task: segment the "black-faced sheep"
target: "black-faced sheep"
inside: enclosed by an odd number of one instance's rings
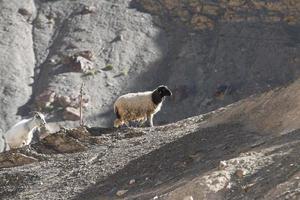
[[[7,143],[11,149],[14,148],[19,148],[26,145],[30,144],[31,140],[32,140],[34,131],[38,128],[44,126],[45,126],[46,123],[45,118],[43,114],[36,111],[33,117],[28,119],[24,119],[16,124],[7,131],[4,135],[5,138]]]
[[[171,96],[172,94],[168,87],[162,85],[152,91],[141,92],[135,93],[130,93],[123,95],[118,98],[114,104],[114,111],[117,117],[117,118],[114,122],[114,127],[119,127],[125,123],[128,127],[130,121],[139,121],[143,123],[148,120],[151,127],[153,126],[153,116],[161,109],[162,103],[166,96]]]

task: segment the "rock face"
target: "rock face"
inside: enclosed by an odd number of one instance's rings
[[[210,111],[256,93],[268,90],[287,83],[298,78],[299,55],[295,50],[299,48],[299,41],[296,36],[300,31],[299,25],[300,17],[299,12],[294,12],[294,8],[300,8],[299,1],[244,1],[240,0],[228,1],[199,1],[187,0],[183,1],[155,0],[135,0],[131,3],[140,10],[156,16],[160,19],[160,27],[172,27],[168,37],[171,41],[169,51],[164,63],[168,67],[156,80],[167,83],[176,92],[172,101],[165,104],[163,112],[159,114],[160,119],[165,119],[166,122],[175,120]],[[225,85],[231,87],[230,92],[224,96],[214,96],[219,88]],[[175,106],[176,108],[176,115],[169,116]],[[157,66],[157,71],[161,72],[162,68]]]
[[[33,27],[30,21],[27,14],[31,13],[33,19],[36,14],[36,8],[33,0],[21,2],[14,0],[12,1],[6,0],[1,2],[0,9],[1,9],[0,30],[1,39],[0,48],[0,52],[1,56],[0,63],[1,68],[0,73],[0,96],[1,106],[0,110],[1,114],[0,127],[4,132],[18,120],[17,115],[20,107],[27,103],[32,93],[32,87],[29,85],[33,83],[32,75],[34,77],[35,59],[35,54],[33,48],[34,44],[32,31]]]
[[[159,16],[168,17],[172,17],[176,23],[181,23],[191,29],[200,31],[205,30],[213,30],[219,23],[254,22],[265,23],[263,22],[272,23],[284,22],[290,25],[295,25],[299,23],[300,16],[299,12],[294,12],[294,8],[300,7],[300,2],[294,0],[278,1],[272,1],[268,2],[260,0],[247,1],[241,0],[221,0],[217,3],[212,1],[178,0],[133,0],[133,4],[143,10]]]
[[[22,2],[14,1],[3,1],[0,6],[3,16],[0,23],[2,40],[1,45],[2,55],[0,59],[1,67],[1,83],[2,91],[0,96],[2,104],[1,111],[3,116],[0,121],[1,129],[5,131],[21,117],[28,115],[29,111],[43,107],[42,111],[46,113],[50,112],[64,121],[59,110],[54,107],[47,108],[47,103],[51,102],[51,97],[41,107],[39,103],[41,95],[51,91],[58,95],[71,96],[78,96],[81,83],[84,82],[86,86],[85,93],[93,99],[92,105],[86,108],[85,113],[88,123],[95,124],[110,125],[112,118],[112,101],[120,94],[138,88],[129,86],[134,83],[134,79],[142,73],[148,71],[148,65],[160,60],[166,49],[165,35],[164,31],[155,26],[150,15],[129,8],[129,0],[112,2],[104,0],[98,1],[30,1]],[[112,70],[102,71],[107,65],[113,66]],[[113,40],[118,36],[122,35],[122,40]],[[29,13],[32,13],[30,20],[28,20]],[[150,85],[151,89],[157,85]],[[159,42],[163,47],[157,46]]]
[[[0,21],[2,41],[1,46],[2,55],[0,59],[1,67],[1,84],[2,92],[0,96],[2,104],[0,110],[3,116],[0,121],[1,129],[5,131],[22,117],[28,115],[29,111],[39,109],[54,116],[56,123],[73,126],[70,122],[64,122],[60,104],[52,103],[52,94],[59,96],[78,97],[81,83],[85,83],[85,92],[90,98],[89,104],[84,111],[85,118],[88,124],[93,125],[112,126],[113,115],[112,104],[119,95],[129,92],[151,90],[161,84],[167,84],[174,92],[174,98],[166,101],[162,111],[154,118],[154,123],[163,124],[201,113],[207,112],[242,99],[257,92],[265,91],[297,79],[299,72],[299,12],[294,12],[300,7],[299,2],[294,0],[281,1],[223,1],[159,0],[138,0],[110,1],[106,0],[50,1],[27,1],[22,3],[15,1],[4,1],[0,6],[3,16]],[[215,96],[220,87],[225,85],[230,86],[232,92],[219,96]],[[174,106],[178,110],[174,116]]]

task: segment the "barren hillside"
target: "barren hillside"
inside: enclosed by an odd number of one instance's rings
[[[0,0],[0,49],[1,53],[0,62],[0,94],[1,106],[0,131],[4,131],[35,109],[48,114],[49,130],[53,133],[36,143],[21,149],[0,153],[0,199],[75,199],[163,199],[167,200],[238,199],[300,199],[300,162],[299,158],[300,84],[299,75],[300,53],[300,2],[295,0],[138,0]],[[118,96],[127,92],[150,90],[164,83],[173,91],[173,96],[165,101],[161,111],[154,117],[155,128],[111,128],[113,117],[112,104]],[[78,126],[78,96],[82,82],[84,85],[84,112],[85,128],[73,128]]]
[[[1,110],[3,114],[0,123],[3,132],[22,117],[28,116],[29,112],[37,109],[49,114],[53,131],[57,130],[57,122],[73,126],[78,106],[76,101],[81,83],[85,84],[86,101],[85,120],[91,126],[111,126],[113,117],[112,105],[116,97],[127,92],[150,90],[161,84],[166,84],[174,91],[174,97],[168,101],[154,121],[158,124],[164,124],[207,112],[247,97],[252,94],[259,93],[289,83],[299,77],[299,2],[294,0],[274,1],[217,1],[209,1],[127,0],[123,1],[93,0],[61,0],[53,1],[47,0],[9,1],[4,0],[0,2],[1,14],[1,69]],[[228,88],[225,98],[216,98],[215,94],[224,88]],[[65,110],[75,112],[75,117],[69,117]],[[175,107],[178,111],[176,115],[172,114]]]
[[[299,123],[295,123],[299,118],[299,89],[300,85],[299,81],[287,87],[252,97],[204,115],[197,116],[164,126],[153,128],[132,128],[118,129],[96,128],[65,130],[47,137],[37,144],[15,151],[4,153],[0,156],[0,167],[22,165],[17,167],[3,168],[0,173],[1,199],[158,199],[181,200],[190,195],[196,200],[209,199],[299,199],[299,172],[300,168],[299,151]]]

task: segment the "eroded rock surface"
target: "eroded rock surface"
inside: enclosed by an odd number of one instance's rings
[[[85,92],[89,99],[88,104],[84,110],[86,122],[92,126],[111,127],[114,116],[111,105],[119,95],[129,92],[151,90],[162,84],[167,84],[174,93],[172,100],[167,100],[162,110],[154,119],[156,124],[164,124],[214,110],[259,92],[265,91],[289,83],[299,77],[299,62],[299,2],[294,0],[281,1],[213,1],[125,0],[51,1],[31,1],[22,2],[16,1],[3,1],[0,5],[2,12],[1,30],[2,42],[1,70],[2,92],[0,96],[2,103],[1,111],[3,115],[0,121],[1,128],[3,132],[32,110],[40,110],[53,116],[52,122],[74,127],[74,123],[64,119],[61,109],[66,107],[65,103],[53,102],[53,94],[78,99],[81,83],[85,83]],[[223,85],[230,86],[230,92],[220,96],[215,95]],[[173,114],[176,106],[177,114]]]
[[[0,154],[0,199],[48,199],[162,199],[167,200],[200,199],[299,199],[299,150],[300,95],[299,90],[299,32],[299,0],[264,1],[260,0],[199,1],[185,0],[90,0],[32,1],[5,0],[0,3],[0,22],[0,66],[1,70],[0,85],[1,114],[0,125],[2,133],[34,109],[49,114],[49,125],[55,133],[45,132],[42,140],[30,146]],[[162,83],[168,85],[173,92],[173,98],[167,99],[154,121],[155,125],[184,120],[155,128],[127,128],[119,129],[98,127],[112,127],[113,114],[112,105],[117,96],[129,92],[151,90]],[[59,129],[60,125],[71,127],[79,126],[77,121],[66,121],[63,115],[67,108],[79,109],[78,97],[82,82],[85,82],[84,97],[84,122],[93,128]]]

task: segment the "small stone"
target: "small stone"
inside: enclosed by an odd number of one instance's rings
[[[129,185],[131,185],[135,183],[136,182],[135,179],[131,179],[129,182]]]
[[[30,16],[33,14],[31,12],[24,8],[20,8],[18,11],[18,13],[19,13],[24,16]]]
[[[237,160],[233,160],[232,163],[233,165],[237,165],[238,163],[238,161]]]
[[[110,43],[119,42],[117,41],[122,41],[123,40],[123,36],[122,35],[118,35],[111,41],[110,42]]]
[[[82,15],[94,13],[96,12],[96,7],[92,6],[84,6],[83,10],[81,12]]]
[[[90,71],[94,69],[94,63],[89,60],[81,56],[73,56],[72,61],[72,68],[76,71],[80,72],[84,72],[85,73]]]
[[[116,195],[120,197],[124,195],[124,194],[128,192],[128,190],[121,190],[117,191]]]
[[[85,73],[90,71],[94,69],[94,63],[89,60],[81,56],[77,56],[73,57],[73,60],[71,64],[73,69],[76,71]]]
[[[227,167],[227,163],[224,161],[220,161],[219,165],[218,169],[219,167],[219,170],[223,170]]]
[[[113,84],[107,81],[106,84],[107,88],[109,86],[113,86]]]
[[[49,61],[49,63],[51,63],[53,65],[57,64],[57,60],[53,58],[52,57]]]
[[[239,178],[243,178],[245,174],[244,170],[240,169],[237,169],[235,173],[235,175]]]
[[[182,199],[185,200],[193,200],[193,197],[191,196],[186,196]]]
[[[76,121],[80,119],[80,114],[79,109],[78,109],[71,107],[67,107],[63,113],[63,117],[65,120]]]

